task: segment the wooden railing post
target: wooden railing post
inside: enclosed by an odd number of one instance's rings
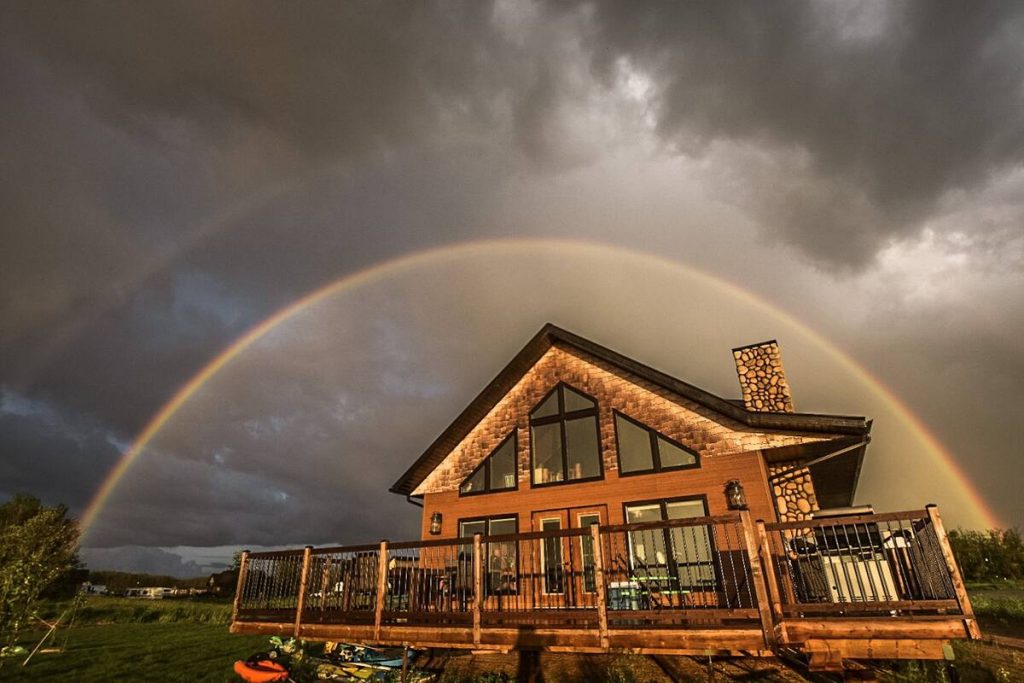
[[[380,640],[382,617],[387,587],[388,561],[387,540],[382,540],[380,544],[378,567],[378,576],[374,626],[374,638],[375,642]]]
[[[783,617],[781,598],[781,587],[772,557],[772,553],[764,521],[756,520],[755,529],[761,556],[761,562],[768,590],[773,620],[776,625],[781,631],[780,635],[783,641],[788,640]]]
[[[925,508],[934,529],[954,590],[968,634],[971,639],[980,639],[981,635],[966,588],[936,505],[930,504]]]
[[[294,638],[299,638],[302,615],[304,609],[308,578],[312,547],[308,545],[304,547],[296,609],[296,613],[293,632]]]
[[[761,563],[757,533],[751,520],[749,510],[739,510],[740,518],[746,549],[749,559],[751,571],[751,579],[754,585],[765,645],[770,649],[775,649],[776,641],[772,611]]]
[[[239,574],[232,609],[231,619],[232,625],[236,621],[245,588],[245,584],[249,560],[249,550],[243,550],[241,554]]]
[[[475,646],[479,646],[481,641],[482,605],[483,599],[483,559],[481,534],[475,533],[473,539],[473,642]]]
[[[607,650],[609,646],[607,604],[607,589],[605,581],[605,576],[603,556],[603,551],[598,523],[592,523],[590,529],[593,547],[594,569],[594,575],[597,600],[598,622],[601,647]]]

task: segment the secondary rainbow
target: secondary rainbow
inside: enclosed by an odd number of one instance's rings
[[[153,439],[182,406],[207,382],[236,357],[269,332],[301,312],[338,293],[444,258],[484,256],[495,251],[538,248],[592,250],[647,259],[666,267],[677,269],[766,309],[809,337],[840,363],[859,376],[892,403],[897,413],[919,433],[957,480],[988,527],[1000,527],[1000,521],[949,452],[907,406],[879,380],[825,338],[787,313],[754,294],[735,285],[688,266],[646,253],[583,241],[548,239],[510,239],[469,242],[412,253],[374,265],[342,277],[306,294],[251,328],[214,358],[176,392],[139,433],[97,490],[80,518],[83,537],[87,534],[121,479]]]

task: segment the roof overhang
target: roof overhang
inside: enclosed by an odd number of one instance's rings
[[[819,507],[823,509],[853,505],[864,457],[870,439],[867,433],[859,437],[846,437],[762,450],[766,463],[773,464],[786,462],[798,467],[806,467],[810,470]],[[866,426],[870,430],[871,422]]]
[[[617,367],[746,426],[763,431],[825,433],[831,435],[863,436],[870,432],[870,423],[863,417],[828,415],[805,413],[784,413],[750,412],[736,402],[719,397],[554,325],[548,322],[485,387],[394,484],[389,490],[396,494],[411,495],[419,485],[470,432],[550,348],[558,347],[576,350]]]

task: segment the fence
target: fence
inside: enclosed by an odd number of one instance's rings
[[[479,644],[482,630],[507,627],[586,629],[601,633],[603,644],[610,629],[761,628],[766,645],[774,642],[774,625],[782,620],[859,614],[972,614],[936,510],[921,511],[785,523],[752,522],[747,512],[729,515],[464,538],[244,554],[233,621],[293,624],[297,634],[300,624],[364,625],[377,637],[388,627],[456,627],[473,630],[473,640]]]

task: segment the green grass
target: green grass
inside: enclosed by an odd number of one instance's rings
[[[70,631],[67,650],[62,653],[38,654],[24,668],[20,666],[21,658],[15,661],[7,659],[0,670],[0,681],[62,680],[83,682],[138,681],[239,681],[232,669],[233,663],[267,647],[267,638],[262,636],[242,636],[229,634],[226,626],[210,624],[166,623],[128,623],[76,627]],[[30,649],[35,642],[27,638],[22,644]],[[64,634],[58,633],[58,644],[62,642]]]
[[[231,603],[202,600],[172,599],[151,600],[143,599],[113,598],[92,596],[87,598],[84,606],[78,610],[74,617],[76,624],[173,623],[216,624],[226,625],[230,623]],[[43,619],[54,620],[69,607],[70,602],[55,602],[44,605],[40,611],[40,615]]]

